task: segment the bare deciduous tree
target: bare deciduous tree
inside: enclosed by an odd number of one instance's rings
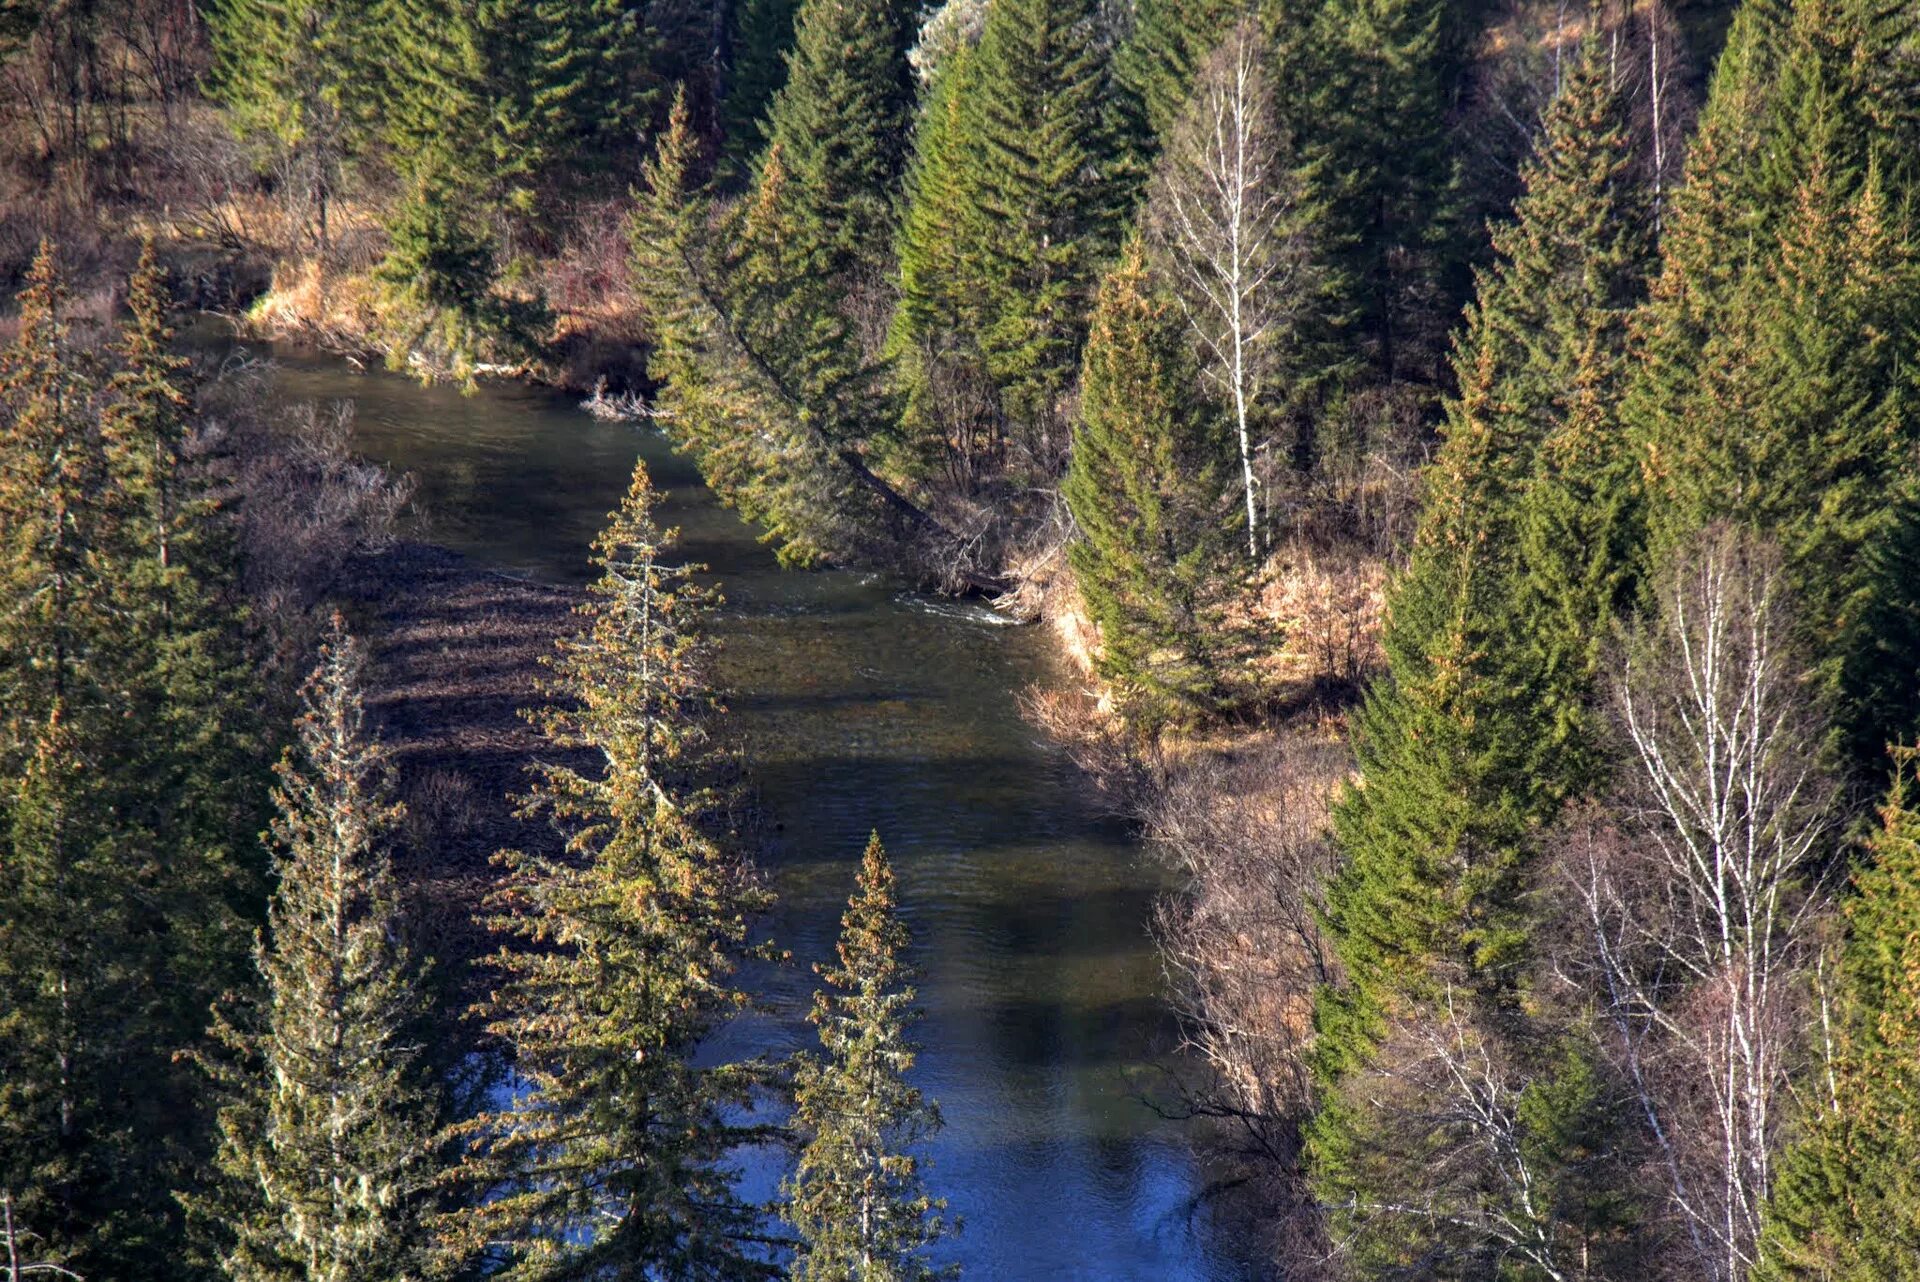
[[[1242,469],[1250,558],[1260,552],[1251,417],[1265,381],[1297,330],[1316,291],[1316,273],[1297,179],[1287,164],[1263,58],[1264,43],[1258,23],[1250,17],[1235,27],[1202,67],[1192,99],[1171,136],[1154,183],[1147,224],[1151,238],[1165,256],[1185,312],[1207,357],[1206,370],[1233,407]]]
[[[1657,617],[1630,643],[1615,694],[1616,722],[1628,750],[1621,793],[1610,808],[1577,824],[1561,860],[1587,940],[1576,972],[1590,989],[1655,1154],[1653,1177],[1685,1244],[1674,1276],[1737,1282],[1751,1269],[1791,1074],[1806,1051],[1802,1035],[1820,894],[1809,878],[1836,839],[1842,816],[1840,792],[1821,764],[1825,721],[1801,659],[1787,642],[1790,628],[1777,554],[1748,535],[1716,528],[1679,556],[1659,587]]]

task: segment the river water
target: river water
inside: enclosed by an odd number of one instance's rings
[[[1147,922],[1162,874],[1072,766],[1019,719],[1015,695],[1032,683],[1065,681],[1038,630],[1012,626],[982,605],[926,598],[874,574],[782,572],[751,530],[710,498],[693,469],[650,428],[595,422],[572,403],[526,387],[487,387],[472,396],[280,351],[279,391],[291,397],[355,403],[357,450],[417,476],[426,537],[501,571],[566,584],[588,579],[587,545],[625,489],[635,456],[645,456],[688,559],[708,565],[727,599],[717,624],[729,706],[775,834],[763,861],[780,901],[767,928],[799,961],[763,981],[768,1014],[727,1029],[720,1052],[783,1051],[812,1043],[803,1019],[813,978],[806,962],[829,957],[864,839],[877,828],[895,859],[925,1014],[915,1080],[942,1108],[946,1128],[926,1146],[930,1183],[965,1229],[938,1252],[975,1280],[1074,1279],[1210,1282],[1233,1274],[1195,1199],[1207,1178],[1182,1129],[1155,1116],[1142,1100],[1160,1088],[1171,1036]],[[778,1175],[750,1159],[748,1191],[765,1196]]]

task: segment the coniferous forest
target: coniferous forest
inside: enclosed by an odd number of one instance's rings
[[[459,389],[538,384],[668,443],[792,576],[850,567],[925,599],[971,597],[1040,634],[1065,675],[1016,693],[1029,726],[1165,876],[1149,919],[1171,1066],[1140,1099],[1210,1173],[1194,1200],[1239,1276],[1321,1282],[1920,1282],[1920,0],[0,0],[0,1280],[892,1282],[959,1276],[969,1238],[925,1149],[944,1127],[915,1029],[934,990],[906,877],[923,834],[875,830],[834,864],[837,938],[802,949],[770,929],[782,894],[752,743],[728,707],[726,589],[688,549],[644,460],[579,562],[584,588],[517,586],[516,642],[485,655],[510,685],[407,685],[398,671],[455,660],[391,637],[392,602],[468,586],[416,519],[414,479],[362,456],[348,410],[281,394],[265,343]],[[481,706],[506,708],[486,778],[419,777],[400,741]],[[786,1053],[735,1052],[730,1028],[775,1017],[802,1030]],[[769,1012],[769,973],[798,974],[811,1006]]]

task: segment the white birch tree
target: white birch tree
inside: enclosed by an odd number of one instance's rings
[[[1249,17],[1235,27],[1202,67],[1192,99],[1170,137],[1152,187],[1147,220],[1148,234],[1162,255],[1205,359],[1204,370],[1233,409],[1242,472],[1249,557],[1258,559],[1261,547],[1251,422],[1265,382],[1292,345],[1320,287],[1298,181],[1287,160],[1257,21]]]

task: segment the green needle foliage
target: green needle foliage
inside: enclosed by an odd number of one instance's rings
[[[868,553],[911,564],[954,542],[932,518],[879,474],[877,465],[897,416],[877,367],[863,356],[839,307],[841,296],[832,279],[808,271],[784,194],[787,176],[776,152],[763,166],[750,197],[716,214],[691,180],[697,149],[683,100],[678,99],[656,153],[643,171],[644,191],[630,222],[635,283],[655,341],[648,360],[668,432],[694,459],[720,499],[763,527],[785,562],[802,565]]]
[[[1920,1277],[1920,770],[1920,754],[1908,747],[1895,751],[1896,775],[1844,911],[1846,926],[1834,995],[1835,1041],[1825,1083],[1813,1090],[1808,1132],[1784,1155],[1771,1199],[1757,1282],[1912,1282]]]
[[[548,691],[557,701],[535,718],[555,751],[591,759],[591,767],[544,763],[526,805],[567,834],[563,852],[503,852],[507,879],[493,897],[498,928],[518,941],[497,958],[502,985],[481,1008],[492,1034],[512,1050],[517,1089],[511,1105],[482,1114],[465,1128],[472,1145],[466,1177],[476,1192],[463,1225],[474,1249],[494,1258],[489,1275],[507,1279],[731,1279],[769,1275],[747,1245],[760,1215],[736,1197],[726,1155],[761,1132],[733,1119],[765,1074],[757,1062],[695,1066],[691,1056],[704,1038],[748,1002],[732,978],[739,960],[763,952],[747,944],[748,919],[769,903],[730,844],[721,757],[708,736],[718,704],[706,685],[708,593],[691,582],[691,568],[664,561],[677,535],[653,522],[659,499],[641,463],[627,495],[594,546],[601,574],[579,611],[584,629],[560,645]]]
[[[1519,1040],[1500,1052],[1525,1064],[1528,1044],[1553,1040],[1514,1025],[1510,1012],[1532,956],[1528,872],[1537,831],[1565,798],[1594,783],[1589,710],[1598,645],[1623,598],[1632,476],[1608,409],[1626,368],[1627,318],[1639,298],[1649,258],[1647,215],[1633,181],[1624,106],[1615,90],[1603,37],[1590,40],[1549,112],[1538,154],[1527,166],[1513,222],[1495,232],[1496,265],[1484,275],[1454,361],[1461,395],[1449,404],[1445,440],[1426,476],[1425,504],[1408,567],[1392,589],[1385,641],[1391,676],[1368,693],[1356,734],[1363,785],[1345,792],[1334,825],[1344,862],[1327,890],[1324,916],[1348,984],[1320,994],[1315,1067],[1329,1100],[1312,1124],[1310,1159],[1322,1197],[1338,1207],[1400,1204],[1393,1186],[1420,1179],[1418,1166],[1382,1161],[1392,1123],[1364,1086],[1345,1092],[1338,1085],[1371,1065],[1389,1028],[1434,1007],[1443,975],[1465,985],[1449,1002],[1486,1003],[1485,1036]],[[1391,1258],[1414,1221],[1392,1213],[1346,1223],[1362,1246]],[[1556,1098],[1554,1055],[1545,1053],[1537,1098]]]
[[[729,34],[731,56],[719,118],[725,137],[723,156],[730,165],[744,171],[766,143],[765,124],[766,110],[787,79],[787,58],[793,45],[798,0],[743,0],[731,7]]]
[[[163,294],[149,255],[133,284],[134,319],[109,357],[118,367],[102,384],[103,362],[74,342],[54,247],[43,244],[21,296],[20,336],[0,361],[0,747],[0,992],[0,1184],[54,1255],[78,1270],[108,1276],[191,1277],[195,1262],[179,1248],[174,1188],[195,1178],[204,1158],[204,1101],[173,1056],[202,1033],[208,1001],[242,978],[258,878],[248,853],[262,797],[237,623],[212,594],[226,568],[206,523],[211,509],[180,465],[185,395],[176,361],[167,355]]]
[[[336,615],[302,695],[295,742],[280,761],[270,842],[276,855],[276,887],[257,961],[262,993],[258,1001],[219,1018],[215,1031],[228,1054],[205,1059],[230,1098],[220,1115],[222,1190],[191,1205],[214,1224],[222,1271],[237,1282],[345,1282],[373,1278],[413,1282],[443,1273],[429,1230],[431,1198],[438,1174],[439,1121],[435,1087],[422,1077],[418,1044],[429,1010],[417,963],[409,950],[389,848],[403,809],[392,800],[392,772],[386,753],[367,728],[362,700],[364,652]]]
[[[1101,286],[1084,363],[1080,419],[1062,492],[1081,534],[1068,555],[1089,614],[1101,630],[1097,670],[1117,690],[1122,704],[1139,725],[1189,722],[1216,715],[1231,699],[1230,641],[1223,609],[1237,580],[1237,509],[1229,496],[1230,460],[1225,418],[1199,391],[1199,372],[1180,307],[1152,281],[1137,241]]]
[[[786,81],[771,103],[765,128],[769,158],[776,157],[784,175],[781,198],[792,244],[786,248],[791,270],[809,277],[829,277],[844,287],[879,275],[888,264],[898,184],[913,100],[901,6],[896,0],[803,0],[798,13]]]
[[[924,1261],[924,1249],[949,1230],[938,1214],[945,1203],[925,1193],[918,1162],[907,1150],[939,1129],[938,1109],[905,1081],[916,1057],[907,1029],[916,1017],[912,974],[903,959],[909,935],[898,915],[894,872],[877,832],[866,847],[856,887],[843,917],[837,968],[819,970],[827,986],[816,993],[809,1020],[817,1027],[824,1057],[803,1059],[796,1070],[794,1128],[806,1138],[795,1174],[786,1186],[787,1216],[801,1238],[789,1276],[799,1282],[911,1282],[958,1276],[958,1269],[937,1270]]]

